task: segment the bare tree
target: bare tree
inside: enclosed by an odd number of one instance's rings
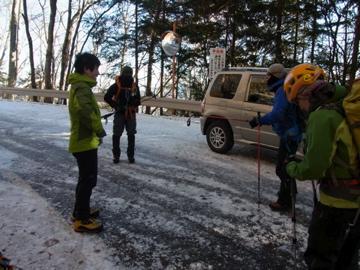
[[[154,60],[154,56],[157,34],[154,28],[155,27],[151,27],[150,32],[150,40],[148,48],[148,62],[147,75],[148,73],[147,80],[145,94],[147,96],[151,96],[152,94],[151,88],[152,80],[152,72]],[[153,19],[153,23],[156,24],[159,22],[161,9],[161,0],[156,1],[156,7],[158,7],[154,10]],[[147,106],[145,110],[145,114],[150,114],[150,107]]]
[[[6,52],[7,48],[8,48],[7,45],[7,44],[9,40],[9,31],[6,36],[5,41],[3,44],[2,52],[0,54],[0,68],[3,65]]]
[[[285,4],[284,0],[279,0],[278,3],[276,13],[276,24],[275,43],[275,61],[279,62],[279,63],[283,62],[282,47],[282,27],[283,29],[282,23],[284,14],[284,8]]]
[[[315,58],[315,49],[317,37],[318,27],[317,19],[318,15],[317,8],[318,10],[318,1],[316,0],[313,1],[312,17],[311,36],[311,42],[310,57],[310,61],[312,64]]]
[[[71,64],[70,62],[74,54],[76,43],[77,45],[77,39],[82,19],[86,12],[94,5],[100,2],[100,0],[92,1],[88,3],[86,0],[84,0],[81,5],[79,9],[79,17],[75,28],[70,47],[69,63],[68,65],[66,74],[65,79],[65,84],[64,89],[65,91],[68,87],[68,77],[70,73],[71,68]],[[90,34],[88,32],[88,34],[82,47],[80,51],[81,52]],[[118,2],[114,1],[115,3],[107,10],[109,10]],[[90,32],[92,28],[91,28],[89,32]]]
[[[33,43],[29,28],[29,23],[27,9],[27,0],[23,0],[23,13],[22,15],[24,20],[27,38],[28,42],[29,50],[30,70],[31,78],[31,88],[35,89],[36,88],[37,88],[35,76],[34,56],[33,53]],[[38,101],[37,98],[37,96],[33,96],[33,101]]]
[[[350,70],[350,85],[354,81],[356,73],[357,68],[359,63],[358,62],[359,47],[360,37],[360,5],[358,2],[357,7],[357,14],[355,24],[355,29],[354,40],[352,58],[352,62]]]
[[[70,43],[71,43],[72,32],[74,24],[74,22],[78,17],[80,14],[80,10],[77,11],[73,17],[72,16],[72,0],[68,0],[68,15],[66,29],[61,55],[61,68],[60,73],[59,90],[64,90],[63,87],[64,86],[65,74],[69,60]]]
[[[45,84],[45,88],[48,89],[52,89],[53,87],[52,82],[52,78],[51,74],[52,70],[53,50],[54,50],[53,46],[54,36],[54,29],[56,13],[57,7],[56,8],[57,0],[50,0],[50,19],[48,29],[48,35],[47,46],[45,64],[44,76]],[[44,102],[50,103],[52,102],[52,98],[46,98],[45,97]]]
[[[15,87],[18,71],[18,37],[19,23],[20,5],[20,1],[18,0],[13,0],[10,23],[10,43],[9,58],[8,79],[8,86],[10,87]]]
[[[299,28],[299,0],[297,0],[296,3],[295,20],[295,28],[294,45],[293,62],[294,65],[296,65],[297,61],[298,42]]]
[[[61,55],[61,67],[59,85],[59,90],[64,90],[65,92],[67,87],[65,81],[67,77],[67,71],[70,64],[72,54],[70,54],[70,51],[73,50],[72,37],[73,39],[74,28],[76,28],[76,32],[75,37],[77,34],[78,26],[80,25],[81,19],[86,11],[93,5],[99,1],[93,1],[87,4],[88,0],[82,0],[82,4],[78,8],[75,14],[72,17],[72,8],[73,10],[72,0],[68,0],[68,15],[67,19],[66,30],[63,43]],[[76,21],[78,23],[76,26]]]

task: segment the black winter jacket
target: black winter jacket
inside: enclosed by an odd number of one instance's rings
[[[119,95],[117,101],[114,101],[113,98],[115,99],[118,87],[116,83],[115,83],[108,88],[106,93],[104,97],[104,101],[110,105],[111,107],[115,109],[116,113],[125,113],[126,110],[130,107],[136,107],[140,105],[141,103],[141,99],[139,89],[137,85],[136,86],[134,91],[131,90],[133,80],[131,77],[131,83],[121,84],[120,94]],[[126,81],[124,80],[123,80],[121,76],[119,81]]]

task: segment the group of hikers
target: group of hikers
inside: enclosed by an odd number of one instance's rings
[[[358,150],[348,123],[342,104],[344,97],[348,95],[349,88],[327,82],[325,71],[318,66],[310,64],[300,64],[287,71],[282,64],[276,63],[269,67],[267,73],[267,84],[269,91],[275,92],[274,102],[272,111],[265,115],[255,117],[248,122],[251,128],[263,125],[271,125],[280,138],[276,171],[281,181],[277,200],[269,204],[272,211],[287,211],[291,209],[296,188],[291,188],[291,183],[295,184],[295,180],[317,180],[319,188],[319,198],[315,204],[309,228],[308,244],[304,256],[309,269],[358,269],[358,252],[360,240],[360,224],[358,219],[360,200],[360,179],[358,173],[359,165]],[[79,171],[73,214],[73,229],[78,232],[100,232],[103,226],[98,218],[99,210],[90,207],[90,198],[97,181],[97,149],[106,133],[102,125],[100,111],[91,89],[96,85],[96,79],[99,74],[100,61],[96,56],[88,53],[78,54],[74,63],[75,71],[69,78],[71,86],[69,101],[69,109],[71,124],[71,131],[69,149],[76,159]],[[113,163],[118,163],[120,159],[120,137],[126,127],[128,139],[127,155],[129,163],[135,163],[134,153],[136,126],[136,111],[140,103],[140,95],[138,87],[132,76],[132,69],[126,65],[105,94],[104,99],[115,111],[112,140],[113,146]],[[304,146],[302,159],[296,159],[296,153],[302,140]]]
[[[360,202],[360,187],[358,147],[348,123],[342,102],[350,89],[342,86],[327,82],[325,71],[318,66],[310,64],[300,64],[294,67],[287,73],[283,65],[278,63],[270,66],[267,73],[267,83],[269,91],[275,92],[274,103],[272,111],[261,117],[256,117],[248,122],[252,128],[261,125],[272,125],[280,140],[276,168],[276,173],[281,181],[277,200],[268,205],[274,211],[289,211],[293,207],[296,185],[294,179],[301,180],[317,180],[319,187],[319,200],[316,199],[309,229],[308,245],[304,255],[305,261],[309,269],[358,269],[358,253],[360,237],[360,224],[358,219]],[[297,146],[303,140],[304,144],[304,154],[301,160],[296,159]],[[357,110],[360,111],[360,101],[358,97]],[[295,184],[295,188],[290,187]]]

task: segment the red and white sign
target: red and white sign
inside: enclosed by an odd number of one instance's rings
[[[209,79],[213,78],[215,74],[225,68],[226,52],[227,51],[223,48],[211,48],[210,50],[210,54],[209,73]]]

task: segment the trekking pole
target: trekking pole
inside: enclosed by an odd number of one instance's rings
[[[108,113],[100,117],[103,119],[105,119],[105,124],[107,124],[108,120],[108,118],[114,114],[115,114],[115,110],[114,112]]]
[[[257,165],[258,183],[258,202],[257,200],[258,205],[258,209],[260,209],[260,205],[261,201],[260,196],[260,153],[261,155],[260,146],[260,136],[261,130],[260,123],[257,127]],[[258,112],[258,118],[260,118],[260,112]]]
[[[295,208],[296,200],[296,183],[294,178],[291,178],[290,181],[291,196],[292,202],[292,215],[293,231],[293,236],[292,243],[294,250],[294,269],[297,269],[297,245],[296,226],[296,206]]]
[[[312,183],[313,195],[313,201],[314,207],[315,207],[318,201],[317,197],[317,193],[315,184],[313,180],[310,182]]]

